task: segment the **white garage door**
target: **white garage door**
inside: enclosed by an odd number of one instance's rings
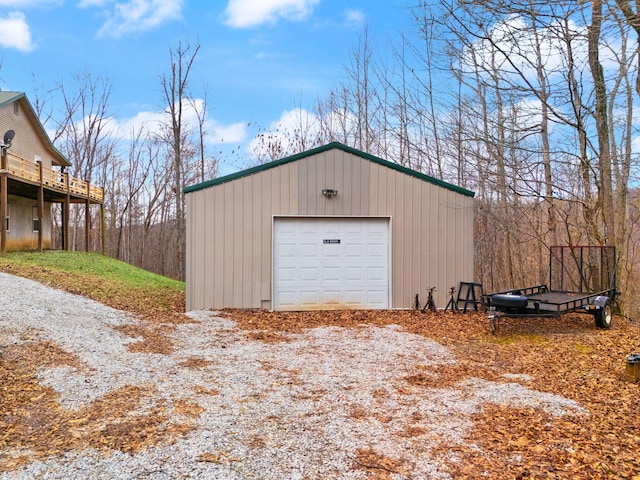
[[[389,218],[275,218],[274,225],[273,288],[274,292],[273,309],[278,310],[353,309],[389,309]]]

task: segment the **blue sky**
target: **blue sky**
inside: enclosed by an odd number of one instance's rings
[[[94,77],[101,75],[112,83],[111,105],[114,117],[120,125],[151,116],[161,108],[160,76],[168,72],[170,47],[175,47],[179,41],[202,44],[191,78],[192,89],[196,97],[207,87],[208,95],[210,142],[217,143],[225,136],[223,148],[248,144],[258,128],[266,129],[295,107],[310,108],[316,99],[324,96],[344,78],[344,67],[366,26],[378,47],[384,48],[386,42],[411,28],[410,0],[373,1],[369,0],[232,0],[216,1],[194,0],[0,0],[1,57],[0,90],[25,91],[33,103],[37,91],[43,92],[61,82],[73,90],[73,75],[87,70]]]

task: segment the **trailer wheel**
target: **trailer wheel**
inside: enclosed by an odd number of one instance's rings
[[[600,308],[596,310],[594,314],[596,326],[603,329],[607,329],[611,328],[612,318],[612,310],[610,298],[606,297],[604,298],[606,299],[599,303]]]

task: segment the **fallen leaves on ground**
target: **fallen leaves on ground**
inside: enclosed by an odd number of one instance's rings
[[[411,471],[410,467],[406,465],[400,460],[393,459],[380,454],[373,450],[368,449],[359,449],[356,453],[354,463],[356,467],[365,470],[368,474],[367,478],[371,480],[391,480],[393,474],[410,475]]]
[[[640,471],[640,383],[629,382],[625,376],[626,358],[630,353],[640,351],[640,324],[617,317],[611,330],[596,329],[592,315],[572,314],[556,318],[515,319],[501,318],[498,333],[492,336],[487,316],[482,313],[455,314],[450,312],[424,313],[417,311],[358,311],[270,312],[243,310],[224,310],[221,315],[234,320],[244,329],[252,333],[249,338],[269,340],[279,332],[298,333],[307,328],[326,326],[360,328],[365,325],[385,326],[400,325],[405,331],[433,339],[445,345],[455,353],[458,361],[453,365],[419,366],[414,373],[403,378],[410,386],[425,388],[450,388],[470,377],[502,382],[517,382],[536,390],[561,395],[575,401],[590,413],[585,417],[553,417],[540,410],[520,409],[498,405],[486,405],[481,412],[473,416],[474,428],[468,432],[465,446],[442,444],[438,450],[442,453],[453,452],[456,458],[446,466],[454,478],[566,478],[633,479]],[[376,452],[361,450],[357,461],[371,478],[388,478],[393,472],[392,464],[378,461]],[[352,414],[357,417],[367,416],[366,411],[354,410]],[[417,432],[405,431],[408,438]]]
[[[171,423],[164,404],[157,400],[158,396],[153,386],[126,386],[114,390],[91,403],[76,410],[65,409],[61,406],[53,389],[40,384],[36,375],[37,371],[44,366],[68,365],[82,368],[78,359],[47,342],[39,343],[27,343],[3,349],[0,359],[0,472],[12,470],[32,461],[90,448],[102,450],[118,450],[128,453],[134,453],[152,445],[171,442],[187,433],[192,427],[186,424]],[[198,409],[195,405],[186,404],[181,406],[183,413],[191,415]],[[153,406],[140,409],[144,402],[150,402]]]
[[[128,351],[136,353],[146,353],[169,354],[173,351],[173,343],[167,335],[174,329],[174,325],[154,325],[151,327],[145,325],[133,324],[127,324],[113,327],[113,328],[123,334],[132,338],[137,338],[141,337],[141,340],[128,344]]]
[[[423,313],[416,311],[350,311],[289,313],[225,309],[222,315],[235,321],[250,341],[271,342],[289,341],[286,334],[316,327],[362,328],[368,326],[400,325],[404,331],[437,340],[457,356],[457,364],[420,367],[398,379],[412,389],[450,388],[471,377],[506,383],[515,382],[536,390],[561,395],[577,402],[590,413],[586,416],[553,417],[539,410],[522,409],[490,404],[473,416],[474,426],[468,432],[464,445],[441,444],[439,450],[449,459],[442,468],[456,478],[601,478],[638,480],[640,439],[640,384],[625,379],[625,357],[640,350],[640,324],[616,317],[612,330],[597,330],[591,316],[578,314],[549,319],[501,319],[497,335],[491,335],[486,314]],[[34,460],[89,448],[135,453],[156,444],[170,442],[187,433],[202,410],[196,401],[177,402],[172,409],[184,417],[187,423],[170,423],[166,403],[159,401],[153,386],[123,387],[74,412],[61,407],[53,390],[38,383],[37,372],[57,364],[81,368],[78,359],[52,344],[24,338],[25,344],[6,347],[0,356],[0,471],[9,471]],[[167,336],[177,323],[193,322],[182,313],[185,299],[170,292],[160,299],[141,291],[124,292],[86,283],[75,291],[137,315],[141,324],[122,327],[122,333],[141,340],[130,345],[130,350],[142,353],[170,353],[173,347]],[[354,453],[354,466],[364,471],[371,480],[412,474],[409,465],[364,446]],[[197,459],[203,462],[227,463],[238,460],[223,452],[205,452]],[[418,439],[431,433],[411,427],[412,412],[407,412],[407,428],[393,434]],[[203,368],[207,362],[195,357],[186,360],[183,368]],[[354,406],[352,418],[367,418],[368,411]],[[195,395],[217,395],[217,390],[194,392]],[[52,279],[34,270],[32,279]],[[59,285],[69,291],[75,290],[61,279]],[[153,405],[141,410],[141,403]]]

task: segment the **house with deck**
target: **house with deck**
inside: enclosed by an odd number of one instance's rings
[[[62,248],[68,250],[70,246],[69,237],[70,208],[72,204],[85,204],[85,250],[89,249],[90,214],[92,205],[98,205],[101,211],[100,236],[104,246],[103,210],[104,190],[88,181],[72,177],[66,170],[72,165],[54,146],[25,94],[20,92],[0,91],[0,147],[1,153],[0,176],[0,220],[0,253],[15,250],[41,250],[53,247],[53,205],[61,204],[61,218]]]

